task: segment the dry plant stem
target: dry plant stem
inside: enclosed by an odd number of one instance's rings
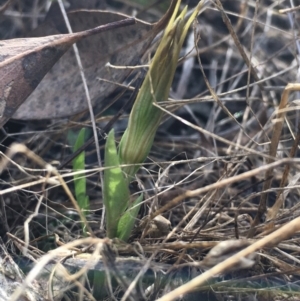
[[[93,132],[96,150],[98,165],[100,168],[102,167],[100,150],[99,146],[99,142],[98,138],[96,125],[95,118],[91,101],[91,99],[86,79],[84,72],[83,67],[78,48],[76,44],[77,43],[73,44],[73,48],[79,69],[81,75],[82,81],[84,88],[88,105],[91,121]],[[66,24],[69,33],[73,33],[70,23],[63,4],[62,0],[58,0],[59,5]],[[104,227],[105,207],[103,203],[102,217],[100,227],[100,229],[104,229]],[[99,171],[100,184],[103,190],[103,175],[101,171]]]
[[[91,238],[90,236],[89,238],[79,239],[75,241],[68,243],[61,247],[59,247],[47,253],[46,255],[42,256],[38,262],[28,274],[24,281],[22,285],[18,287],[11,297],[10,301],[15,301],[19,300],[23,293],[26,286],[30,285],[37,278],[40,273],[50,261],[55,259],[56,257],[65,252],[71,248],[82,245],[96,244],[94,245],[109,243],[109,240],[105,239]]]
[[[169,301],[174,300],[180,296],[188,293],[194,291],[197,287],[201,285],[212,277],[225,271],[228,270],[237,263],[241,259],[262,248],[268,246],[276,246],[279,242],[287,239],[300,230],[300,217],[298,217],[271,234],[254,243],[241,251],[215,266],[209,270],[185,284],[172,291],[156,301]]]
[[[190,122],[172,113],[164,108],[159,104],[157,103],[153,103],[153,105],[159,108],[166,113],[173,117],[192,128],[200,132],[206,136],[211,137],[215,139],[228,145],[230,145],[236,147],[236,143],[233,142],[204,129],[198,126],[197,126]],[[263,152],[256,151],[253,149],[238,144],[238,148],[247,152],[251,154],[254,154],[260,156],[260,157],[271,158],[270,156],[262,153]]]
[[[7,213],[6,211],[4,198],[1,195],[0,200],[0,209],[2,213],[2,215],[1,220],[2,218],[3,227],[5,232],[11,232],[10,227],[8,223]]]
[[[43,184],[46,180],[47,184],[54,186],[58,186],[61,184],[60,183],[57,176],[54,176],[48,179],[44,177],[41,179],[24,184],[14,186],[7,189],[4,189],[0,191],[0,196],[13,192],[18,190],[23,189],[37,185],[42,184]],[[97,168],[95,169],[89,170],[89,172],[83,171],[70,172],[70,173],[62,175],[62,178],[76,175],[81,174],[91,174],[91,175],[95,173],[100,169]]]
[[[172,244],[171,248],[176,245],[177,246],[181,246],[177,249],[186,249],[185,246],[195,245],[193,243],[185,242],[181,242],[177,243],[177,241],[173,246],[173,243],[169,244],[166,243],[173,235],[176,231],[178,227],[182,224],[187,217],[193,211],[190,211],[190,212],[186,217],[181,220],[177,226],[172,229],[172,230],[163,241],[160,247],[157,247],[157,245],[153,246],[154,247],[151,255],[147,262],[144,266],[131,284],[127,291],[125,293],[121,301],[125,301],[127,296],[129,295],[131,291],[135,286],[140,278],[147,270],[148,269],[151,262],[156,255],[158,251],[168,247]],[[206,242],[201,246],[212,246],[210,242]],[[143,247],[144,252],[145,251],[145,247]],[[152,216],[149,217],[152,218]]]
[[[105,269],[108,275],[112,275],[117,282],[121,289],[127,292],[127,288],[131,285],[116,266],[115,263],[115,255],[113,251],[108,244],[103,244],[101,250],[100,254],[101,254]],[[137,286],[135,285],[128,295],[127,293],[127,295],[125,299],[123,296],[122,300],[130,300],[132,301],[141,300],[145,299],[136,291]]]
[[[196,44],[195,46],[197,53],[197,57],[201,72],[206,85],[211,95],[214,100],[231,119],[240,127],[248,138],[252,141],[253,141],[251,137],[248,135],[243,127],[236,119],[226,107],[220,100],[219,98],[212,87],[211,86],[205,74],[202,63],[200,57],[199,49],[198,48]],[[254,114],[253,114],[254,116],[256,115]]]
[[[0,196],[22,189],[24,189],[32,186],[41,184],[45,182],[45,177],[31,182],[19,185],[12,187],[6,189],[0,190]],[[186,160],[172,161],[172,166],[175,166],[179,164],[195,162],[200,163],[204,162],[212,161],[216,160],[216,157],[198,157],[200,158]],[[93,174],[98,172],[99,168],[90,169],[89,170],[72,172],[61,175],[62,178],[67,177],[73,177],[76,173],[76,175],[85,174],[93,175]],[[54,176],[48,179],[48,184],[53,185],[59,185],[60,183],[57,176]],[[11,164],[13,164],[22,172],[30,176],[21,166],[17,165],[14,161],[10,160],[7,156],[5,159]],[[222,156],[217,158],[221,159],[225,160],[232,159],[232,156]],[[159,196],[167,191],[171,190],[173,188],[177,185],[173,185],[166,190],[157,194]],[[159,164],[170,164],[170,161],[164,162],[164,161]],[[234,157],[243,157],[244,155],[238,155]],[[147,199],[148,202],[154,197]],[[4,154],[0,152],[1,155],[4,156]],[[26,168],[27,171],[31,169]],[[124,164],[119,167],[125,166]],[[147,163],[144,164],[146,167]],[[150,165],[153,163],[148,163]],[[179,182],[182,183],[183,181]]]
[[[281,100],[278,109],[278,111],[275,122],[272,135],[269,152],[269,157],[267,160],[267,164],[274,162],[275,158],[283,125],[285,113],[285,108],[287,104],[290,92],[295,91],[300,91],[300,84],[289,83],[285,88],[282,94]],[[262,193],[259,204],[257,213],[249,231],[248,236],[251,239],[255,234],[255,227],[259,224],[261,219],[265,213],[267,208],[266,207],[266,202],[268,195],[267,193]],[[271,187],[273,171],[273,168],[266,170],[265,176],[265,180],[262,192],[267,191]]]
[[[257,20],[258,6],[259,2],[260,1],[256,0],[255,10],[252,29],[251,35],[250,52],[250,56],[249,60],[250,64],[248,66],[248,73],[247,82],[246,99],[247,104],[248,102],[250,90],[249,83],[250,85],[251,72],[253,68],[252,67],[251,61],[252,61],[253,46],[254,42],[254,37],[256,25]],[[257,115],[252,111],[252,113],[255,117]],[[249,107],[250,109],[250,106]]]
[[[82,212],[68,187],[62,177],[55,168],[51,165],[47,163],[41,158],[31,151],[24,145],[23,144],[13,143],[10,147],[9,152],[8,150],[7,157],[12,158],[15,154],[19,153],[23,153],[24,154],[39,165],[47,169],[49,173],[51,173],[55,175],[58,179],[63,188],[70,199],[74,207],[77,211],[80,216],[81,219],[91,236],[94,236],[93,232],[86,219]],[[1,162],[0,163],[0,175],[9,162],[7,158],[3,158]]]
[[[249,9],[246,1],[245,1],[241,3],[240,6],[239,18],[237,23],[235,27],[235,30],[236,32],[240,30],[243,22],[247,15],[247,13]]]
[[[213,248],[215,246],[220,242],[218,241],[203,241],[191,242],[185,241],[167,242],[166,243],[164,239],[164,242],[155,244],[143,245],[143,252],[148,253],[152,253],[158,250],[160,250],[169,249],[174,250],[193,249],[202,250]],[[136,250],[136,246],[135,246],[131,244],[121,244],[116,246],[117,250],[119,254],[123,254],[134,253]],[[169,233],[168,237],[173,234]],[[254,242],[256,240],[250,240]]]
[[[18,249],[22,252],[23,248],[24,249],[25,244],[26,243],[17,237],[8,232],[6,234],[11,240]],[[31,255],[26,257],[30,258],[33,261],[37,261],[34,259],[38,256],[44,255],[44,252],[36,248],[31,245],[29,245],[28,248],[28,253]]]
[[[80,297],[76,300],[82,300],[97,301],[93,296],[88,289],[84,287],[83,283],[76,280],[74,280],[72,284],[67,287],[64,288],[64,292],[66,292],[70,290],[74,287],[78,287],[77,288],[80,293]],[[49,289],[53,287],[50,287],[51,283],[50,280],[52,279],[49,279],[48,289],[50,301],[54,301],[59,300],[53,296],[53,294],[52,290]],[[85,299],[81,296],[85,293],[87,298]]]
[[[186,191],[184,194],[180,195],[155,212],[151,215],[151,219],[158,215],[159,215],[177,205],[186,198],[193,197],[199,195],[208,191],[212,189],[218,189],[230,184],[238,181],[243,180],[256,175],[263,171],[265,171],[281,165],[298,161],[298,159],[284,159],[277,161],[260,167],[244,173],[239,175],[228,178],[216,183],[205,186],[205,187],[194,190]],[[153,104],[158,107],[163,111],[180,121],[194,129],[223,142],[230,145],[236,145],[232,142],[222,138],[199,127],[187,121],[182,118],[177,116],[166,110],[160,106],[156,103]],[[239,148],[243,149],[247,149],[248,152],[257,154],[260,156],[264,155],[261,153],[239,145]]]
[[[249,103],[250,89],[251,75],[253,68],[252,63],[251,65],[253,49],[254,44],[255,28],[256,30],[257,16],[258,12],[259,0],[256,0],[255,10],[253,22],[251,37],[250,56],[249,60],[250,64],[248,66],[247,88],[246,91],[246,104],[254,117],[259,125],[260,129],[264,132],[263,127],[257,115],[253,111],[251,106]],[[242,131],[240,131],[240,140],[242,136]],[[262,89],[262,85],[260,85],[261,90]],[[243,117],[243,121],[247,121],[244,119]],[[254,73],[256,74],[255,71],[254,69]],[[267,138],[267,134],[265,134],[266,136]]]
[[[76,272],[67,275],[68,279],[67,280],[71,282],[85,275],[91,267],[94,264],[90,261],[87,261],[86,265],[82,268]],[[96,256],[96,258],[100,258],[99,257],[100,252],[103,247],[104,244],[101,243],[100,245],[98,242],[94,248],[94,250],[90,258],[93,259],[93,256]],[[71,258],[75,255],[79,255],[83,253],[85,253],[81,251],[77,251],[73,252],[69,252],[72,254],[65,256],[59,256],[60,258],[61,259],[57,260],[58,262]],[[68,247],[68,250],[79,249],[81,247],[79,245],[76,249],[76,247]],[[92,247],[93,245],[94,244],[89,244],[89,247]],[[109,239],[105,242],[109,243]],[[87,248],[82,248],[80,249],[84,249],[86,249]]]
[[[223,20],[233,39],[235,43],[235,44],[239,51],[247,66],[251,71],[251,73],[253,76],[256,82],[259,82],[259,77],[256,72],[255,69],[244,50],[233,28],[230,20],[226,14],[224,10],[223,6],[220,0],[216,0],[216,4],[222,15]]]
[[[276,201],[274,205],[269,210],[267,213],[267,221],[275,219],[279,211],[283,204],[284,200],[283,194],[283,190],[279,190],[277,194]],[[300,140],[300,124],[298,127],[298,132],[295,139],[289,155],[290,158],[294,158],[297,151]],[[290,169],[290,164],[287,164],[284,169],[279,188],[283,188],[287,182]],[[272,222],[266,225],[266,230],[273,228],[274,228],[274,221],[272,221]]]
[[[181,203],[184,199],[194,197],[215,189],[219,189],[224,187],[230,184],[247,179],[267,170],[272,169],[281,165],[295,163],[300,161],[300,159],[283,159],[263,166],[233,177],[225,179],[219,182],[211,184],[201,188],[194,190],[189,190],[170,201],[167,204],[156,211],[151,215],[151,219],[171,209]]]
[[[280,8],[279,13],[283,14],[288,13],[295,11],[300,10],[300,5],[295,7],[285,9],[281,9]]]
[[[1,6],[0,7],[0,14],[5,12],[5,11],[14,0],[9,0]]]
[[[52,286],[53,278],[54,278],[56,274],[56,269],[58,275],[70,283],[70,285],[64,288],[63,292],[65,292],[77,286],[79,291],[81,295],[86,294],[89,299],[87,300],[91,300],[96,301],[96,299],[95,299],[87,288],[85,288],[83,284],[76,279],[80,278],[83,279],[85,278],[90,267],[88,262],[87,260],[87,264],[74,274],[70,275],[68,271],[64,266],[59,263],[67,258],[65,257],[58,262],[51,272],[48,282],[48,293],[50,297],[50,300],[56,300],[51,296],[53,295],[52,290]],[[102,246],[102,244],[97,244],[93,253],[91,257],[91,259],[93,255],[98,255]],[[83,300],[83,298],[82,298],[78,300]],[[75,248],[71,248],[69,249],[73,249]]]
[[[266,274],[239,279],[230,280],[226,281],[226,286],[235,288],[237,287],[239,283],[243,282],[244,283],[248,282],[252,283],[257,280],[264,279],[269,279],[276,276],[283,275],[298,275],[298,270],[299,272],[300,268],[292,268],[294,269],[287,270],[283,272],[284,271],[270,273]],[[201,286],[201,289],[197,289],[197,291],[217,290],[218,288],[223,287],[224,287],[224,283],[222,282],[219,282],[208,285],[205,285]]]
[[[45,196],[45,190],[48,177],[49,179],[50,173],[51,172],[48,172],[45,179],[47,180],[43,183],[42,188],[43,194],[40,196],[34,211],[26,220],[24,223],[24,240],[25,244],[23,248],[22,247],[23,255],[25,256],[27,255],[29,244],[30,237],[29,232],[29,225],[33,218],[38,216],[40,207]]]

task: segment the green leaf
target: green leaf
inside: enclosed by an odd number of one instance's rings
[[[104,170],[104,202],[106,209],[106,213],[107,235],[109,238],[113,238],[117,237],[117,229],[119,220],[125,211],[128,205],[130,197],[130,193],[128,187],[127,182],[119,165],[119,159],[115,142],[114,137],[114,130],[111,130],[107,138],[105,148],[105,167],[113,167]]]
[[[89,208],[89,199],[87,195],[86,194],[86,179],[85,175],[80,174],[82,175],[74,175],[74,179],[75,193],[76,199],[81,210],[88,210]],[[73,161],[73,171],[77,171],[84,170],[85,168],[85,152],[83,152],[77,156]],[[74,152],[78,149],[84,144],[85,140],[85,128],[82,128],[79,133],[73,149]]]
[[[123,215],[120,220],[118,224],[117,237],[126,242],[129,238],[134,225],[136,220],[137,215],[139,211],[143,198],[143,194],[141,194],[133,203],[130,207]]]
[[[130,114],[128,125],[119,145],[119,154],[117,152],[114,140],[114,135],[112,131],[110,132],[106,143],[105,154],[105,166],[116,166],[105,172],[104,194],[105,204],[108,210],[107,215],[107,228],[109,237],[117,237],[126,241],[129,237],[139,210],[142,195],[131,205],[129,191],[127,186],[134,177],[140,166],[147,157],[152,146],[155,136],[163,115],[163,112],[154,106],[152,102],[159,102],[167,100],[177,65],[179,54],[188,30],[193,21],[197,16],[205,1],[201,0],[190,17],[186,20],[187,7],[184,8],[180,15],[176,18],[180,6],[181,0],[177,0],[175,8],[167,26],[144,81],[140,89]],[[120,170],[119,165],[124,165],[128,165],[121,168]],[[125,173],[126,177],[122,174]]]

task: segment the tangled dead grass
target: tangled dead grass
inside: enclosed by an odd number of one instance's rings
[[[160,107],[166,114],[151,154],[131,188],[133,194],[142,191],[145,195],[144,204],[129,244],[105,238],[102,214],[101,185],[97,179],[102,167],[97,166],[94,146],[87,150],[87,167],[83,174],[88,179],[88,192],[91,202],[91,210],[87,216],[88,231],[91,237],[83,238],[80,219],[72,193],[72,171],[70,165],[56,171],[56,167],[70,154],[71,144],[66,138],[69,132],[90,124],[89,117],[82,115],[66,122],[58,120],[36,123],[11,121],[4,129],[2,136],[1,187],[2,236],[9,254],[22,266],[30,267],[23,284],[39,292],[39,296],[80,300],[107,299],[135,300],[146,299],[172,300],[176,297],[187,300],[299,300],[299,201],[299,160],[297,151],[299,142],[298,90],[298,73],[299,43],[298,39],[299,23],[297,8],[290,10],[290,1],[216,1],[209,2],[186,42],[169,101]],[[37,1],[35,8],[29,3],[17,1],[15,5],[4,13],[3,22],[11,22],[10,37],[22,34],[22,28],[33,26],[46,11],[46,1]],[[111,118],[98,113],[97,125],[102,128]],[[32,13],[29,18],[14,19],[14,14],[23,10]],[[120,0],[118,8],[128,12],[133,10],[129,3]],[[248,266],[237,266],[253,252],[257,252]],[[113,126],[120,132],[125,129],[122,118]],[[154,5],[150,11],[151,17],[159,15],[160,11]],[[220,246],[215,253],[208,253],[214,246]],[[116,103],[111,109],[113,113],[119,109]],[[17,300],[20,291],[16,291],[13,300]],[[7,33],[1,32],[2,38],[8,38]],[[235,254],[235,258],[226,260],[229,256]],[[12,141],[22,143],[11,146]],[[42,289],[33,282],[37,280]],[[100,108],[95,108],[95,113],[100,112]],[[226,246],[218,244],[225,241]]]

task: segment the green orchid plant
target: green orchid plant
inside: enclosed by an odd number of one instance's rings
[[[127,241],[130,235],[138,213],[143,196],[142,194],[135,200],[130,199],[129,184],[133,179],[136,173],[147,157],[153,144],[154,138],[163,116],[163,112],[152,104],[167,101],[177,64],[180,51],[190,26],[197,16],[205,0],[200,1],[190,17],[186,21],[187,6],[178,16],[178,13],[181,1],[179,0],[169,21],[159,45],[150,65],[148,72],[140,89],[132,109],[129,119],[128,126],[121,139],[118,150],[115,142],[113,129],[108,135],[105,148],[104,194],[104,204],[106,208],[106,216],[107,236],[111,238],[117,238]]]

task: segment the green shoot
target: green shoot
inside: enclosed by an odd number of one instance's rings
[[[85,175],[79,174],[81,175],[75,174],[74,177],[75,196],[78,204],[84,215],[86,216],[89,209],[89,198],[86,193],[86,179]],[[85,152],[83,152],[77,156],[73,161],[73,172],[78,171],[85,170]],[[85,140],[85,128],[82,128],[79,133],[73,149],[74,152],[78,149],[84,144]]]
[[[115,144],[113,129],[109,134],[106,142],[105,155],[105,167],[109,167],[104,172],[104,202],[107,212],[106,220],[108,237],[112,238],[117,237],[126,241],[129,237],[135,222],[143,197],[142,195],[135,200],[131,200],[128,187],[129,183],[134,179],[136,173],[149,154],[151,148],[159,125],[164,113],[152,104],[156,102],[167,101],[170,89],[176,69],[180,51],[189,28],[203,6],[204,0],[200,1],[191,16],[186,20],[187,7],[177,16],[181,1],[179,0],[176,5],[157,50],[152,61],[148,72],[137,96],[129,118],[128,126],[120,142],[118,152]],[[126,165],[121,168],[120,165]]]

